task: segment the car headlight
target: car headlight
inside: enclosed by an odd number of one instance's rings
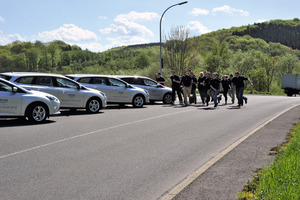
[[[58,98],[57,98],[53,96],[46,96],[49,100],[54,101],[58,101]]]

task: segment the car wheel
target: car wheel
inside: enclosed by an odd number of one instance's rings
[[[166,104],[171,104],[172,102],[172,95],[169,93],[168,93],[164,95],[163,99],[163,103]]]
[[[47,108],[44,104],[38,103],[36,103],[29,106],[26,113],[26,117],[27,117],[29,121],[37,123],[40,123],[45,121],[48,115],[47,112]]]
[[[102,105],[101,100],[100,100],[97,98],[92,98],[90,99],[89,99],[86,105],[86,111],[89,113],[95,113],[99,112],[99,111],[102,107]]]
[[[143,107],[144,103],[144,98],[140,95],[136,95],[133,99],[132,104],[134,107],[139,108]]]

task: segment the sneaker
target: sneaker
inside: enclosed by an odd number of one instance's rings
[[[243,99],[245,100],[245,104],[247,104],[248,99],[247,98]]]
[[[217,107],[218,104],[214,104],[214,107]]]

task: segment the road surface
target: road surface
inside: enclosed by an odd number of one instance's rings
[[[130,106],[123,108],[110,106],[98,114],[87,115],[82,110],[75,113],[63,112],[61,116],[51,117],[47,123],[39,125],[33,125],[15,120],[0,119],[0,190],[1,198],[6,200],[27,199],[47,200],[60,199],[68,200],[83,199],[148,200],[160,199],[164,194],[240,138],[280,112],[300,103],[299,97],[272,96],[249,96],[248,104],[239,109],[234,105],[223,105],[223,101],[215,110],[212,103],[207,107],[199,104],[186,107],[165,105],[161,104],[147,105],[141,109],[135,109]]]

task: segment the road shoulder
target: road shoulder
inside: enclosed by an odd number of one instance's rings
[[[174,197],[173,199],[180,200],[186,199],[193,200],[219,200],[236,199],[237,193],[242,190],[243,186],[249,181],[252,180],[252,177],[258,169],[262,168],[269,163],[275,157],[270,154],[270,150],[274,147],[279,145],[284,142],[287,134],[294,125],[300,121],[300,106],[297,106],[292,109],[284,113],[257,131],[252,135],[227,154],[197,178],[187,187]]]

